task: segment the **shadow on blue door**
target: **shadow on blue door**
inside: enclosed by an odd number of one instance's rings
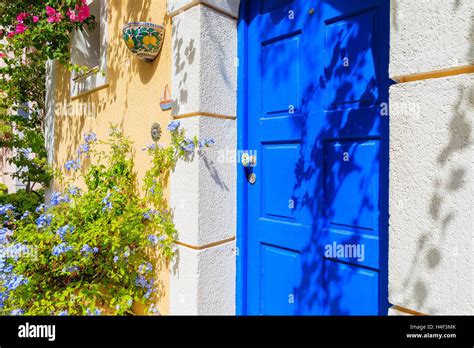
[[[304,315],[384,315],[387,309],[388,145],[388,57],[389,3],[383,0],[352,1],[336,0],[332,1],[268,0],[247,6],[245,17],[249,42],[247,48],[247,67],[249,96],[245,113],[250,130],[239,129],[246,134],[248,148],[259,150],[260,156],[256,170],[260,181],[257,186],[240,188],[247,192],[245,207],[248,211],[245,267],[244,314]]]

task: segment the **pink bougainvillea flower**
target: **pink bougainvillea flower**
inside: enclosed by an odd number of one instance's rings
[[[56,14],[56,10],[50,6],[46,6],[46,14],[50,17],[55,15]]]
[[[67,13],[67,15],[71,21],[71,22],[75,22],[77,21],[77,17],[75,12],[70,10]]]
[[[4,54],[6,53],[0,52],[0,59],[2,59],[6,57],[8,55]]]
[[[26,31],[27,29],[27,27],[23,24],[21,23],[17,25],[16,24],[15,33],[20,34]]]
[[[15,34],[15,32],[10,32],[7,34],[7,38],[12,38]]]
[[[33,23],[37,23],[39,21],[39,17],[38,16],[34,16],[32,17]]]
[[[82,4],[81,6],[77,5],[76,4],[75,11],[71,10],[70,8],[67,14],[71,21],[72,22],[84,22],[90,15],[90,7],[87,5],[85,0],[82,0]]]
[[[46,6],[46,13],[48,16],[47,22],[48,21],[50,23],[60,22],[62,18],[62,14],[53,8],[49,6]]]
[[[51,23],[55,23],[60,22],[62,18],[62,14],[58,12],[53,15],[49,17],[48,16],[47,22]]]
[[[77,11],[78,18],[80,22],[82,22],[87,19],[90,15],[90,9],[88,5],[83,1],[83,5],[78,8]]]
[[[24,19],[28,17],[30,15],[27,13],[23,12],[19,14],[18,15],[16,18],[18,22],[19,23],[23,23]]]

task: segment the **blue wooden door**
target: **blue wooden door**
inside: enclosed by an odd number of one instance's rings
[[[376,315],[385,313],[387,301],[386,242],[387,234],[388,119],[385,102],[388,94],[388,0],[248,0],[242,17],[245,22],[245,44],[242,50],[244,81],[239,93],[246,93],[242,103],[244,119],[242,145],[258,158],[254,167],[239,167],[242,180],[244,226],[243,305],[245,314],[281,315]]]

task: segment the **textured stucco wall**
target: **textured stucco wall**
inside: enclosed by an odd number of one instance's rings
[[[196,250],[183,246],[178,246],[179,257],[171,274],[170,289],[170,313],[177,315],[231,315],[235,314],[235,254],[234,243],[226,243],[214,247],[206,248],[202,250]]]
[[[155,122],[159,122],[164,133],[159,143],[166,144],[170,141],[166,127],[172,118],[170,111],[162,112],[159,104],[165,85],[169,84],[172,89],[171,80],[171,20],[166,17],[167,9],[165,0],[138,1],[134,0],[109,0],[108,9],[108,27],[107,74],[108,86],[95,92],[87,94],[72,101],[70,95],[69,73],[59,67],[56,77],[56,90],[55,103],[77,106],[83,103],[91,103],[96,109],[96,113],[91,116],[83,115],[68,116],[63,114],[63,110],[56,112],[54,128],[55,140],[54,163],[62,168],[65,161],[73,157],[78,146],[83,140],[83,133],[93,131],[103,140],[108,136],[110,123],[119,125],[133,142],[136,152],[135,163],[140,183],[150,164],[150,158],[142,149],[152,143],[150,132],[151,125]],[[133,21],[147,21],[166,26],[165,40],[159,57],[151,64],[139,60],[128,49],[122,39],[122,28],[125,23]],[[168,313],[168,290],[160,302],[159,308],[162,313]],[[164,288],[168,289],[169,279],[169,272],[165,269],[159,276],[163,282]]]
[[[420,106],[420,114],[394,111],[391,115],[390,188],[390,272],[389,276],[390,302],[397,305],[427,314],[474,314],[474,225],[472,216],[474,191],[474,144],[473,133],[474,97],[474,73],[440,79],[432,79],[397,85],[391,88],[391,103],[414,103]]]
[[[203,138],[214,138],[215,144],[192,162],[179,162],[171,178],[171,205],[174,210],[176,226],[179,232],[179,257],[173,266],[170,278],[170,314],[235,314],[235,257],[236,213],[236,159],[226,155],[236,150],[237,63],[237,22],[229,12],[229,4],[238,9],[238,1],[228,1],[206,1],[214,4],[210,7],[198,1],[168,1],[173,23],[173,79],[175,105],[172,116],[180,120],[186,130]]]
[[[473,141],[474,85],[473,63],[474,41],[474,2],[467,0],[424,0],[420,1],[392,0],[390,56],[390,73],[392,78],[407,82],[396,84],[390,88],[390,193],[389,250],[389,302],[395,306],[390,310],[390,314],[412,313],[433,314],[474,314],[474,228],[473,217],[474,177],[473,168],[474,154]]]
[[[173,53],[173,86],[175,86],[174,94],[176,101],[173,112],[176,116],[189,114],[197,111],[235,117],[237,108],[235,96],[237,73],[236,61],[237,56],[236,33],[236,21],[203,5],[197,5],[173,17],[173,41],[175,45]]]
[[[238,17],[240,0],[168,0],[168,12],[172,15],[177,12],[182,11],[188,7],[194,4],[199,3],[203,3],[216,8],[236,18]]]
[[[391,0],[390,63],[390,76],[395,77],[415,74],[467,65],[474,63],[474,1],[470,0]]]
[[[228,239],[235,236],[236,218],[236,178],[235,163],[230,159],[224,158],[225,149],[236,149],[236,127],[234,120],[224,120],[208,117],[193,117],[179,120],[188,133],[197,135],[202,138],[213,138],[216,144],[208,148],[192,161],[180,161],[177,165],[171,181],[171,204],[174,211],[174,218],[179,237],[179,241],[186,244],[197,246],[205,245]]]

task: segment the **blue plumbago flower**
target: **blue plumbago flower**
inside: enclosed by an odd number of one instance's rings
[[[98,253],[99,251],[98,247],[91,248],[88,244],[86,244],[81,248],[81,252],[87,255],[91,253]]]
[[[130,306],[131,306],[133,302],[131,298],[130,300],[127,301],[127,305]]]
[[[149,313],[157,315],[160,315],[160,313],[158,309],[155,304],[153,304],[149,307],[148,311]]]
[[[28,279],[26,278],[22,275],[17,275],[13,274],[7,278],[4,282],[3,286],[7,291],[11,291],[16,289],[20,286],[28,283]]]
[[[97,137],[95,133],[92,132],[88,134],[86,133],[85,132],[84,137],[86,144],[89,144],[93,142],[97,141]]]
[[[157,245],[159,241],[159,238],[157,236],[153,235],[149,235],[148,238],[148,239],[153,245]]]
[[[58,229],[56,233],[58,234],[62,241],[63,240],[65,236],[68,232],[71,233],[76,229],[68,224]]]
[[[7,205],[0,206],[0,215],[4,215],[8,213],[9,212],[13,211],[16,208],[11,204],[5,204]]]
[[[30,216],[30,212],[29,211],[25,211],[23,215],[21,216],[20,220],[24,220],[25,219],[29,216]]]
[[[58,314],[58,316],[67,316],[69,315],[68,310],[63,310],[65,311],[60,311]]]
[[[32,151],[32,149],[30,148],[22,148],[17,151],[19,152],[24,155],[25,155],[25,157],[31,153]]]
[[[143,149],[143,151],[152,150],[156,150],[158,148],[162,148],[162,146],[158,144],[154,144],[156,143],[152,144]]]
[[[158,211],[153,209],[150,209],[142,214],[144,218],[149,220],[150,218],[151,220],[152,215],[156,215],[160,213]]]
[[[79,158],[75,159],[74,161],[74,159],[70,160],[65,163],[65,169],[68,171],[72,170],[76,170],[80,169],[81,165],[81,162]]]
[[[67,266],[67,267],[65,266],[62,270],[62,272],[67,273],[72,273],[77,272],[79,271],[79,267],[77,266]]]
[[[4,258],[2,257],[4,256],[0,257],[0,280],[4,280],[7,274],[12,272],[13,268],[13,265],[6,262],[6,258]],[[1,293],[0,291],[0,295],[1,297]]]
[[[144,276],[140,275],[136,277],[135,284],[136,285],[143,288],[150,289],[152,288],[154,283],[154,279],[147,280]]]
[[[44,205],[46,204],[40,204],[35,210],[36,213],[39,213],[44,212],[47,207],[47,206]]]
[[[8,255],[16,261],[18,261],[22,255],[25,255],[29,253],[29,249],[27,245],[21,243],[17,243],[8,247]]]
[[[30,148],[23,148],[18,150],[23,156],[29,160],[33,160],[36,156],[36,154],[32,152],[32,149]]]
[[[113,206],[112,202],[108,201],[104,203],[105,205],[102,210],[103,211],[110,210],[114,207]]]
[[[94,316],[92,315],[99,316],[100,316],[102,312],[100,309],[94,309],[93,313],[90,309],[87,309],[86,311],[86,315],[89,316]]]
[[[153,269],[153,265],[152,267],[151,263],[147,262],[148,263],[141,264],[138,269],[138,272],[141,274],[147,273],[152,271]]]
[[[127,259],[130,255],[130,251],[128,249],[124,252],[124,255]]]
[[[179,121],[173,121],[170,123],[169,124],[167,129],[172,132],[176,131],[180,126],[181,125]]]
[[[189,153],[194,151],[195,149],[195,144],[193,139],[187,138],[186,138],[183,143],[180,144],[181,148],[185,151]]]
[[[8,243],[8,237],[10,237],[13,235],[13,231],[7,228],[4,228],[0,229],[0,244],[4,244]]]
[[[64,202],[64,203],[68,203],[70,202],[70,198],[66,195],[63,195],[59,192],[54,192],[51,196],[50,200],[50,204],[51,206],[55,206],[60,204]]]
[[[55,256],[59,256],[64,253],[69,252],[67,251],[73,250],[73,247],[65,243],[61,243],[53,248],[52,253]]]
[[[150,287],[145,294],[144,297],[146,299],[148,299],[153,291],[152,287],[151,289]]]
[[[215,141],[211,138],[207,139],[200,139],[198,142],[199,148],[202,149],[202,148],[211,146],[211,145],[215,144]]]
[[[114,263],[118,263],[117,262],[119,258],[117,255],[116,256],[115,255],[113,259]]]
[[[163,236],[159,236],[159,237],[155,235],[150,235],[149,234],[148,239],[154,246],[159,245],[157,244],[165,239]]]
[[[116,305],[115,307],[116,311],[119,311],[121,307],[120,305]]]
[[[15,316],[20,316],[24,314],[24,311],[20,309],[15,309],[11,311],[10,315]]]
[[[42,228],[50,225],[52,220],[52,215],[50,214],[41,214],[36,221],[37,228]]]
[[[84,154],[88,153],[90,149],[90,145],[86,143],[87,144],[84,144],[80,145],[80,147],[78,151],[79,154]]]
[[[114,207],[113,206],[112,202],[109,201],[110,195],[110,193],[109,192],[103,200],[102,199],[102,204],[104,204],[103,210],[101,211],[110,210]]]
[[[72,196],[79,196],[81,193],[81,189],[77,187],[73,186],[68,189],[68,194]]]

